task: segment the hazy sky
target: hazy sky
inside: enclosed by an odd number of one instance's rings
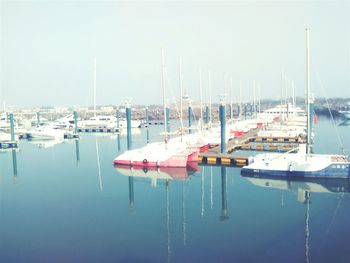
[[[161,47],[164,47],[166,67],[172,92],[178,97],[179,91],[178,71],[179,57],[182,56],[184,84],[193,100],[199,98],[199,71],[201,67],[204,98],[208,98],[208,69],[212,75],[212,101],[218,101],[218,94],[224,92],[224,79],[232,77],[234,100],[238,100],[238,83],[242,79],[244,100],[252,99],[254,80],[261,86],[262,98],[280,98],[282,69],[296,84],[297,95],[303,96],[305,87],[305,27],[311,28],[312,88],[317,96],[322,96],[321,82],[328,97],[350,97],[350,1],[193,1],[153,2],[139,1],[133,2],[103,1],[1,1],[1,84],[0,101],[6,101],[7,105],[24,106],[47,105],[84,105],[93,103],[93,58],[97,58],[97,104],[122,104],[125,97],[132,97],[133,103],[142,104],[161,103]]]

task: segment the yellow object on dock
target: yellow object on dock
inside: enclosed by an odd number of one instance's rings
[[[221,160],[221,164],[224,165],[230,165],[231,163],[231,159],[226,157],[222,157]]]
[[[250,149],[250,145],[248,144],[244,144],[243,146],[242,144],[242,149],[245,150],[249,150]]]
[[[207,163],[210,164],[216,164],[217,162],[217,158],[215,157],[207,157]]]
[[[264,149],[263,145],[256,145],[256,150],[260,150],[258,151],[264,150]]]

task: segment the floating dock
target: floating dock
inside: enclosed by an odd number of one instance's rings
[[[79,128],[77,129],[78,133],[118,133],[119,131],[119,129],[117,128]]]
[[[260,128],[256,128],[251,130],[243,135],[244,136],[234,138],[228,141],[226,148],[226,153],[220,153],[220,145],[213,145],[205,152],[199,154],[198,163],[202,165],[224,165],[228,166],[241,167],[249,164],[249,157],[241,157],[233,156],[232,153],[237,150],[261,151],[284,152],[290,151],[295,148],[297,148],[299,143],[304,143],[304,140],[297,137],[258,137],[257,135]]]
[[[7,149],[18,148],[18,142],[14,141],[2,141],[4,142],[0,142],[0,149]]]

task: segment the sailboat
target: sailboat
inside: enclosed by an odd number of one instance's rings
[[[306,89],[307,119],[307,140],[306,145],[300,143],[298,153],[291,153],[291,151],[284,154],[274,153],[276,154],[261,154],[253,158],[248,166],[244,166],[241,171],[241,175],[252,175],[256,176],[267,175],[271,175],[285,177],[306,177],[329,178],[350,178],[350,163],[347,156],[341,155],[315,154],[311,153],[311,111],[310,102],[312,102],[312,98],[310,92],[310,77],[309,34],[309,30],[306,29],[307,46],[306,50],[307,56],[307,85]]]
[[[165,91],[165,76],[164,53],[162,48],[162,84],[163,96],[164,118],[164,142],[158,142],[150,143],[143,147],[138,149],[133,150],[129,150],[118,156],[114,160],[114,164],[118,165],[125,165],[139,167],[187,167],[190,163],[198,161],[198,156],[199,152],[196,150],[190,149],[185,142],[181,142],[169,140],[168,133],[166,118]]]

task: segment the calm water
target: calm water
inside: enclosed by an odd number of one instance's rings
[[[118,153],[117,137],[83,135],[77,146],[73,140],[46,149],[25,141],[20,143],[20,151],[16,153],[8,152],[0,153],[0,262],[199,262],[350,262],[350,204],[349,185],[347,181],[335,181],[330,184],[320,184],[308,182],[292,182],[243,178],[238,168],[202,167],[195,174],[175,180],[150,180],[151,174],[138,173],[133,177],[123,175],[112,166],[112,160]],[[339,152],[334,130],[328,120],[320,120],[316,127],[316,152]],[[349,127],[338,127],[346,148],[350,150]],[[144,130],[140,135],[134,135],[134,147],[146,143],[146,134]],[[152,140],[162,127],[151,127],[150,133]],[[123,136],[120,142],[122,150],[127,146]],[[305,190],[311,191],[310,198],[306,198]],[[17,161],[17,172],[12,164]],[[338,193],[326,192],[328,188]],[[164,173],[158,176],[168,176]]]

